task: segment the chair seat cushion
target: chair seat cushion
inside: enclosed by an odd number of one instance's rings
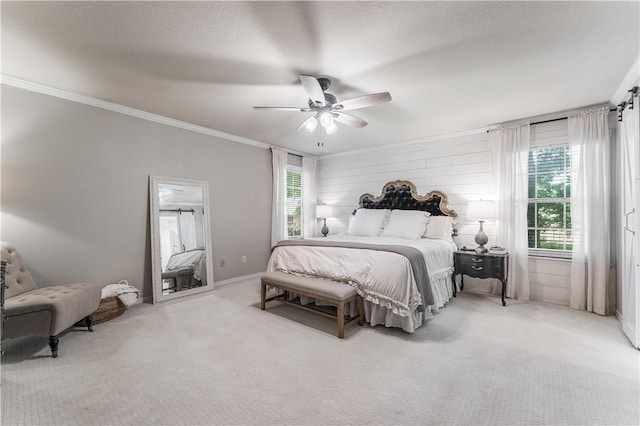
[[[98,285],[86,283],[77,283],[64,285],[41,288],[22,293],[16,296],[9,298],[5,301],[5,314],[7,318],[5,325],[5,337],[12,337],[16,332],[14,325],[21,329],[41,330],[35,334],[54,336],[68,328],[81,319],[91,314],[98,308],[101,297],[101,289]],[[46,318],[52,318],[47,332],[35,324],[28,324],[31,321],[40,322]],[[27,324],[16,324],[26,320]],[[20,321],[12,321],[12,318],[17,320],[19,316]]]

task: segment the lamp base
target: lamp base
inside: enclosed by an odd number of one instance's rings
[[[480,225],[480,228],[478,232],[475,237],[475,241],[478,245],[478,247],[474,250],[478,253],[484,253],[488,252],[488,250],[484,245],[488,243],[488,237],[484,231],[483,228],[483,222],[485,221],[479,221]]]
[[[326,224],[326,218],[322,220],[324,221],[323,226],[321,232],[323,235],[323,237],[326,237],[329,232],[329,230]]]

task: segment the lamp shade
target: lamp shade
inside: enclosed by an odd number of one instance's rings
[[[467,213],[466,215],[468,220],[476,220],[480,221],[493,220],[497,219],[496,205],[495,201],[491,200],[479,200],[477,201],[470,201],[467,206]]]
[[[332,217],[333,214],[331,206],[325,205],[318,205],[316,208],[316,214],[317,218],[327,218]]]

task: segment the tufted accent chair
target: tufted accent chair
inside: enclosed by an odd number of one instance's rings
[[[0,242],[0,257],[6,264],[4,314],[2,339],[19,337],[29,335],[48,336],[53,358],[57,358],[58,344],[58,335],[79,321],[84,319],[89,331],[93,331],[90,316],[98,307],[101,299],[101,286],[87,283],[80,283],[38,288],[30,274],[24,265],[18,252],[10,243]]]

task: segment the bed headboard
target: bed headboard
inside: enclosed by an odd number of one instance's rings
[[[448,200],[446,194],[440,191],[435,190],[430,192],[423,196],[418,195],[415,185],[412,182],[403,180],[397,180],[384,184],[381,195],[377,197],[367,193],[359,197],[359,207],[367,209],[394,209],[427,211],[433,216],[440,216],[444,215],[456,218],[457,213],[447,207]]]

